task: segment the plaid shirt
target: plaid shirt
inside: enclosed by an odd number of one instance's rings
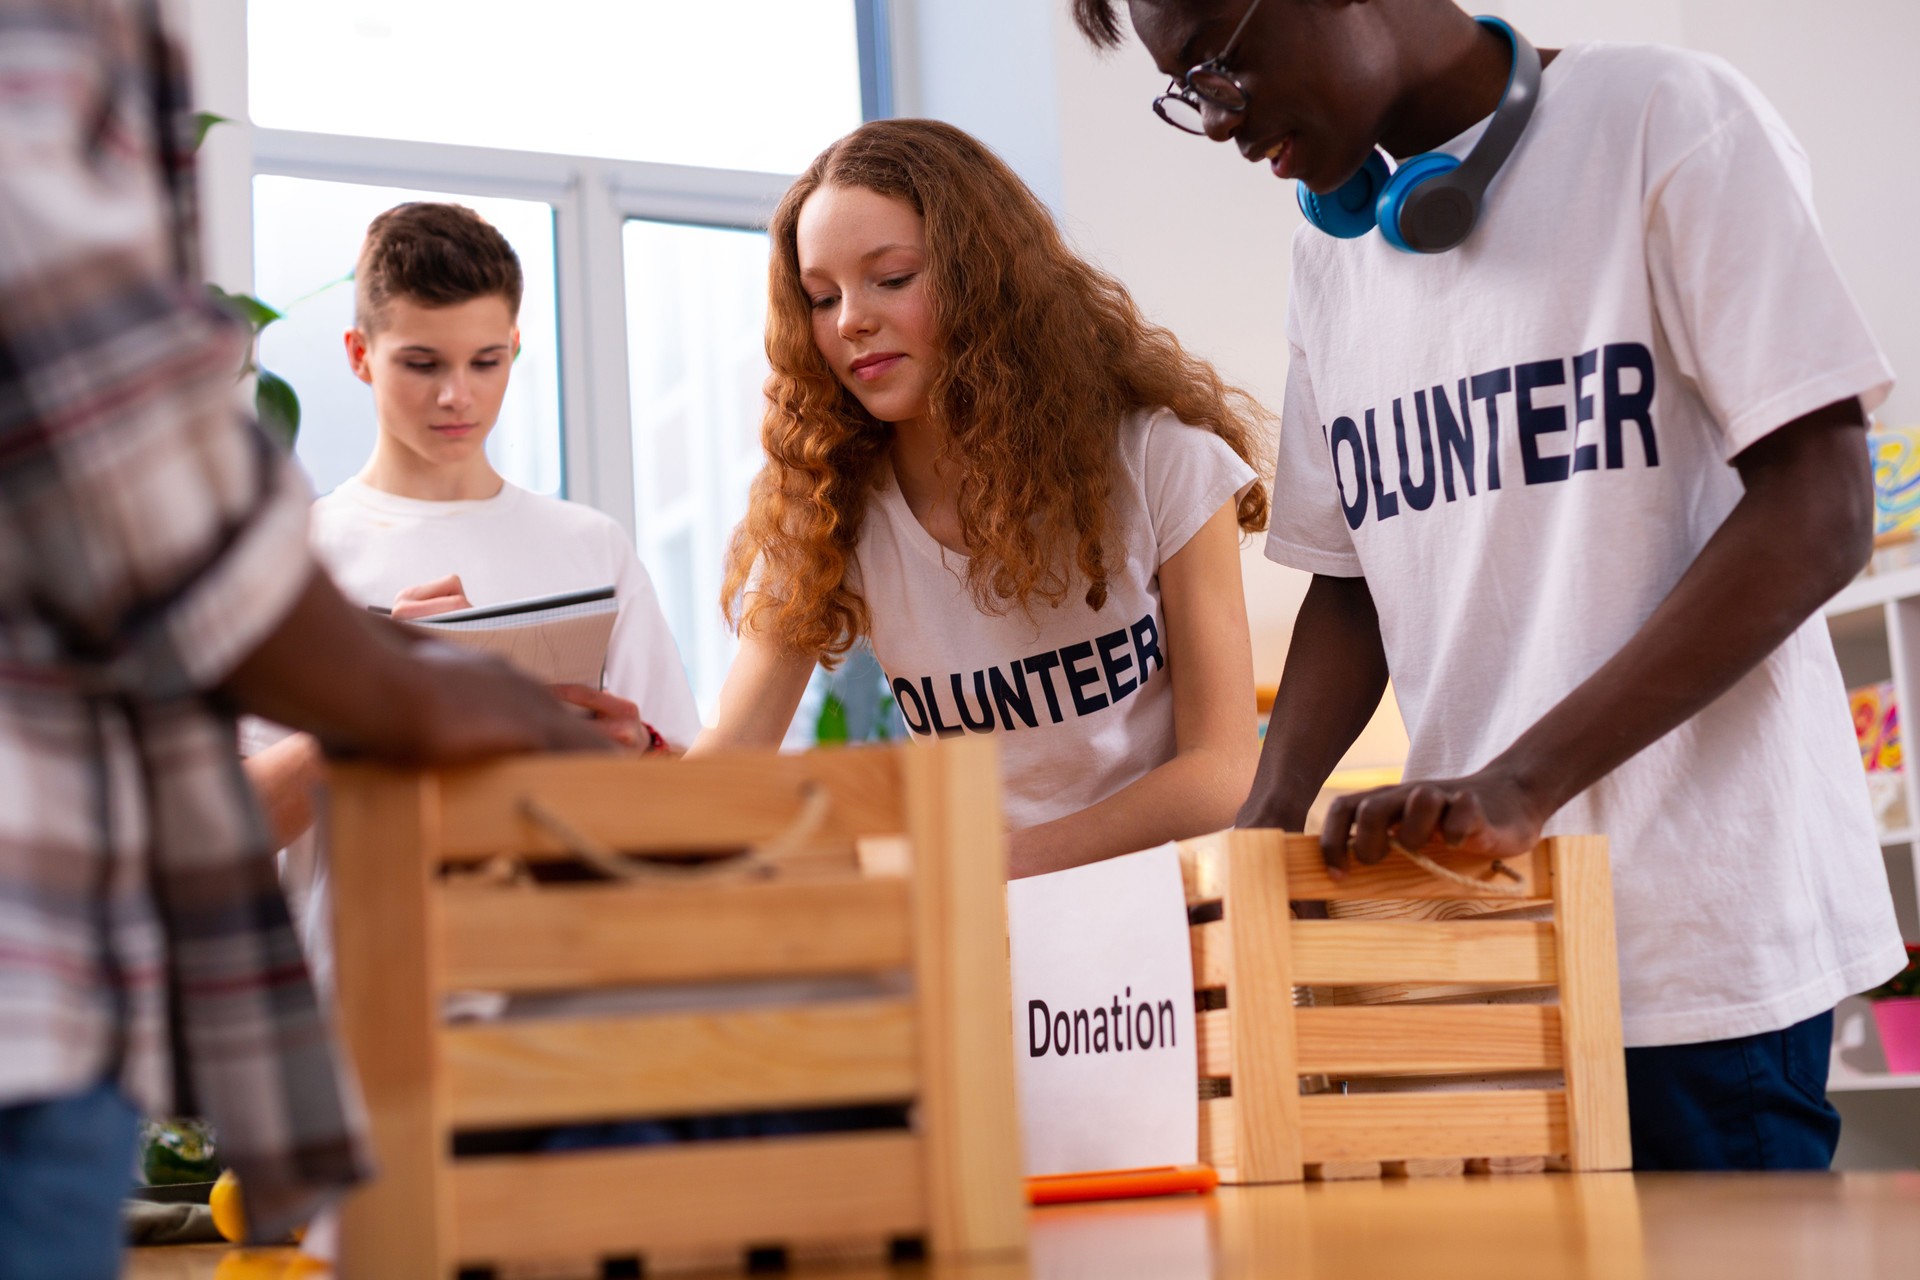
[[[0,1106],[67,1096],[114,1078],[143,1106],[205,1114],[219,1129],[223,1156],[241,1172],[255,1231],[271,1236],[319,1207],[363,1170],[358,1104],[340,1073],[275,877],[271,843],[238,762],[233,716],[209,692],[280,623],[309,575],[305,488],[286,459],[234,407],[243,338],[202,300],[191,244],[190,184],[177,141],[184,100],[151,0],[0,0]]]

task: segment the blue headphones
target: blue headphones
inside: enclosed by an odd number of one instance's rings
[[[1506,90],[1485,132],[1464,161],[1444,153],[1430,152],[1412,157],[1392,171],[1379,151],[1373,152],[1358,174],[1327,196],[1316,195],[1303,183],[1295,185],[1300,208],[1312,226],[1343,240],[1364,236],[1377,225],[1387,242],[1402,252],[1438,254],[1460,245],[1474,230],[1487,188],[1517,144],[1536,106],[1541,80],[1541,61],[1537,50],[1504,20],[1482,15],[1475,20],[1503,35],[1513,47],[1513,63]]]

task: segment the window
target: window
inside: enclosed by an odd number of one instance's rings
[[[760,229],[794,174],[831,140],[889,108],[884,0],[717,0],[692,6],[621,0],[549,0],[532,8],[502,0],[345,0],[329,7],[248,0],[247,77],[254,162],[255,293],[287,315],[265,333],[261,361],[292,384],[304,403],[299,455],[321,493],[357,469],[371,445],[370,397],[346,368],[340,337],[351,317],[350,269],[367,221],[405,198],[457,199],[495,223],[520,254],[528,285],[522,316],[524,350],[489,455],[513,483],[598,506],[630,529],[655,579],[703,710],[710,716],[733,646],[718,616],[721,558],[758,464],[766,242]]]
[[[459,0],[357,0],[325,5],[256,0],[249,7],[249,59],[253,122],[273,128],[789,174],[801,170],[821,146],[861,121],[861,82],[855,6],[845,0],[732,0],[675,5],[651,0]]]
[[[717,609],[727,535],[745,512],[748,485],[760,466],[761,390],[768,372],[763,343],[767,244],[764,234],[631,219],[624,230],[635,476],[633,480],[642,558],[649,566],[702,707],[712,707],[735,647]]]

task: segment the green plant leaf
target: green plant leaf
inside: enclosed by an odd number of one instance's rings
[[[301,407],[297,394],[288,382],[272,372],[263,369],[258,372],[255,402],[257,416],[262,427],[289,451],[293,449],[300,425]]]
[[[354,271],[350,270],[344,275],[319,286],[315,289],[292,300],[284,311],[289,312],[309,300],[333,289],[342,284],[351,283],[354,279]]]
[[[282,313],[251,295],[228,293],[217,285],[209,283],[207,287],[210,295],[217,304],[248,326],[256,335],[266,327],[284,317]]]
[[[202,146],[210,130],[216,125],[224,123],[231,123],[231,119],[210,111],[199,111],[194,114],[194,137],[193,146],[196,151]]]
[[[830,689],[823,697],[815,728],[815,739],[818,744],[843,744],[849,740],[849,727],[847,722],[845,703]]]

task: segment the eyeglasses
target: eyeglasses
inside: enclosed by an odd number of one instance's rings
[[[1170,80],[1168,90],[1153,101],[1153,110],[1163,121],[1184,132],[1197,135],[1205,135],[1204,106],[1208,104],[1231,114],[1243,113],[1249,105],[1247,91],[1224,65],[1261,1],[1253,0],[1219,54],[1212,59],[1190,69],[1182,80]]]

